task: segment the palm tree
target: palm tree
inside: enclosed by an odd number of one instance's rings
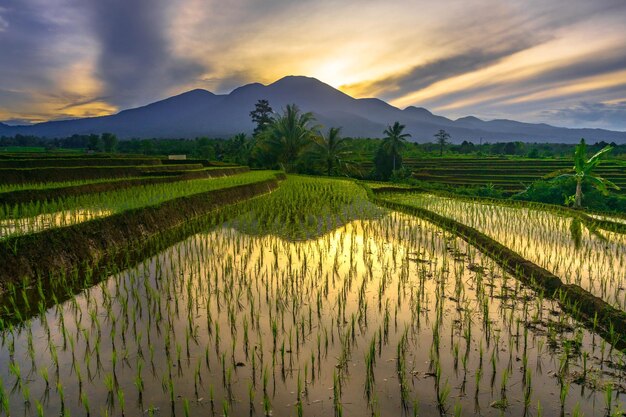
[[[350,163],[344,159],[351,153],[348,149],[348,144],[345,138],[340,136],[341,128],[330,127],[327,136],[321,133],[313,138],[311,148],[311,152],[314,159],[318,161],[323,166],[328,177],[338,168],[342,165],[346,166]]]
[[[574,196],[574,207],[580,208],[582,204],[582,185],[585,180],[590,183],[597,189],[606,194],[608,191],[607,186],[617,190],[621,189],[617,185],[606,179],[599,176],[592,175],[592,172],[600,162],[602,156],[610,152],[613,149],[610,145],[605,147],[587,160],[586,157],[586,144],[583,138],[576,147],[574,158],[574,166],[571,173],[560,175],[554,179],[565,178],[563,177],[575,178],[576,182],[576,191]]]
[[[383,147],[387,153],[393,156],[393,170],[396,171],[396,158],[399,154],[399,152],[404,146],[406,141],[411,135],[407,133],[402,133],[405,127],[405,126],[396,121],[392,126],[388,126],[383,133],[384,133],[385,137],[383,139]]]
[[[245,133],[240,133],[230,138],[228,142],[227,141],[228,147],[228,153],[236,155],[234,159],[236,163],[243,165],[248,165],[250,161],[251,151],[254,145],[254,136],[250,140]]]
[[[444,147],[449,143],[450,135],[449,133],[442,129],[440,129],[434,136],[436,139],[437,144],[439,144],[440,148],[440,156],[442,156]]]
[[[293,168],[294,164],[301,152],[312,140],[315,127],[310,125],[315,121],[312,112],[302,113],[296,104],[288,105],[282,114],[275,115],[265,129],[261,133],[263,144],[269,152],[277,156],[277,161],[286,167],[286,171],[290,172]]]

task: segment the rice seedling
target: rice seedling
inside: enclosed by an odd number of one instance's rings
[[[55,227],[62,227],[125,211],[158,204],[165,201],[218,189],[257,182],[273,178],[275,172],[269,171],[245,173],[227,177],[221,177],[184,181],[168,184],[153,184],[94,194],[74,196],[51,201],[28,203],[22,203],[12,206],[0,205],[0,240],[11,236],[31,233]]]
[[[382,211],[368,202],[362,188],[349,181],[291,176],[278,190],[212,218],[202,230],[127,269],[110,269],[107,279],[78,292],[70,290],[71,274],[58,279],[66,293],[43,294],[54,304],[37,309],[39,317],[17,323],[6,321],[0,332],[0,414],[63,414],[152,415],[169,409],[181,416],[202,412],[214,415],[394,415],[403,411],[415,415],[452,414],[509,415],[603,414],[616,411],[623,402],[623,355],[562,311],[558,303],[526,288],[472,246],[425,221],[402,214]],[[19,309],[22,290],[17,287],[9,292]],[[35,405],[29,412],[24,401],[25,396]],[[609,381],[613,385],[592,385],[591,381]],[[41,400],[49,384],[49,400]]]
[[[549,270],[569,284],[579,285],[622,310],[626,309],[624,302],[624,294],[626,271],[626,235],[607,231],[600,236],[593,228],[583,230],[578,227],[580,244],[575,246],[570,228],[576,220],[562,213],[533,208],[509,206],[461,200],[429,194],[398,194],[386,195],[386,199],[430,210],[475,228],[515,251],[525,258]]]

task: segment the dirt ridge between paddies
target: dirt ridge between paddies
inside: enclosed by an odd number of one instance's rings
[[[614,307],[575,284],[564,284],[560,278],[543,268],[524,258],[512,250],[486,235],[471,227],[426,209],[389,201],[375,195],[384,192],[384,188],[371,190],[367,187],[370,198],[377,204],[389,209],[422,218],[446,230],[450,231],[492,258],[499,265],[526,285],[534,289],[542,295],[557,301],[567,313],[571,315],[593,331],[599,334],[615,347],[622,350],[626,349],[626,313]]]
[[[112,261],[125,252],[159,234],[202,216],[221,207],[232,204],[275,190],[284,178],[284,174],[277,174],[275,178],[201,193],[169,200],[159,204],[126,211],[109,216],[65,227],[46,230],[38,233],[10,238],[2,242],[0,249],[0,294],[4,293],[10,284],[27,286],[39,279],[45,280],[60,275],[69,275],[79,270],[91,270]]]
[[[24,168],[58,168],[63,167],[112,166],[131,166],[148,165],[155,166],[164,164],[160,158],[94,158],[86,157],[84,158],[49,158],[19,159],[0,159],[0,168]]]
[[[70,196],[74,196],[99,193],[140,186],[163,183],[171,183],[195,179],[209,178],[229,176],[249,172],[249,167],[243,167],[220,168],[211,168],[207,169],[190,171],[181,175],[175,176],[139,178],[126,180],[122,179],[98,182],[79,185],[74,185],[62,187],[39,189],[26,189],[0,193],[0,204],[12,205],[24,203],[49,201]]]
[[[65,167],[21,168],[0,168],[0,183],[5,184],[18,184],[52,182],[91,179],[150,176],[179,175],[191,170],[201,170],[205,167],[201,164],[172,164],[170,165],[116,166],[89,166]]]

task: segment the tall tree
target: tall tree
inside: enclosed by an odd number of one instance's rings
[[[341,167],[347,168],[350,163],[346,160],[350,153],[346,139],[340,136],[341,128],[331,127],[326,135],[321,133],[313,138],[311,149],[313,157],[323,168],[328,177],[342,168]]]
[[[115,151],[118,143],[118,140],[116,135],[111,133],[104,133],[101,135],[102,143],[103,143],[105,152],[106,152],[110,153]]]
[[[444,147],[449,143],[450,138],[450,134],[445,131],[445,130],[441,129],[433,136],[436,138],[436,142],[439,146],[440,150],[440,156],[444,155],[443,154]]]
[[[392,165],[394,172],[397,168],[396,163],[398,159],[400,152],[405,145],[407,139],[411,137],[411,135],[407,133],[403,133],[405,126],[396,121],[392,126],[388,126],[384,131],[383,146],[384,150],[393,158],[393,165]]]
[[[255,137],[260,133],[271,123],[272,119],[272,115],[273,111],[268,101],[269,100],[262,99],[257,101],[255,105],[255,109],[250,112],[251,119],[256,125],[253,134]]]
[[[386,181],[391,177],[393,170],[393,159],[382,144],[381,144],[376,151],[374,158],[374,164],[375,176],[377,179]],[[401,157],[398,155],[399,160],[401,161]]]
[[[206,137],[196,138],[195,144],[195,148],[193,152],[202,158],[210,160],[216,158],[216,153],[215,149],[210,140]]]
[[[96,134],[90,134],[88,140],[88,149],[92,151],[100,151],[101,149],[102,142],[100,137]]]
[[[260,135],[262,137],[261,144],[265,147],[267,151],[275,155],[278,162],[282,164],[287,172],[291,172],[302,150],[311,143],[314,133],[317,127],[312,125],[315,121],[312,112],[302,113],[295,103],[287,106],[282,114],[275,115]]]
[[[613,148],[610,146],[606,146],[587,160],[586,154],[586,144],[584,139],[581,139],[580,143],[576,146],[574,158],[574,167],[571,169],[572,173],[563,174],[555,178],[573,177],[576,181],[576,190],[573,199],[573,206],[579,209],[582,205],[582,196],[583,198],[582,188],[583,182],[589,183],[603,193],[608,193],[608,187],[618,190],[620,189],[617,185],[606,179],[592,174],[593,171],[601,161],[601,157],[609,153]]]
[[[235,162],[242,165],[246,165],[249,164],[251,154],[251,150],[255,139],[249,139],[245,133],[239,133],[228,140],[227,153],[231,155]]]

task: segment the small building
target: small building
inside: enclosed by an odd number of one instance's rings
[[[185,154],[181,155],[168,155],[168,160],[185,160],[187,159],[187,155],[183,155]]]

